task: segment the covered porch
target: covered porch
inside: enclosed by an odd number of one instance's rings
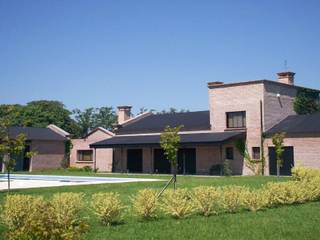
[[[245,139],[245,133],[241,132],[221,132],[217,133],[209,132],[204,133],[180,134],[181,139],[180,148],[178,152],[178,174],[205,174],[220,175],[223,163],[226,159],[230,160],[230,167],[234,175],[242,174],[243,166],[243,158],[238,152],[235,147],[235,142],[239,139]],[[113,172],[146,173],[158,173],[166,174],[171,173],[172,167],[170,163],[166,158],[163,151],[160,146],[160,134],[152,135],[119,135],[103,141],[92,144],[91,147],[96,148],[113,148]]]

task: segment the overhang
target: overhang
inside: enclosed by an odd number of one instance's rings
[[[119,135],[102,141],[91,144],[90,147],[95,148],[106,148],[138,146],[160,146],[160,134],[155,135],[129,135],[123,136]],[[219,144],[235,139],[239,139],[244,137],[246,133],[242,132],[207,132],[203,133],[198,133],[180,134],[181,141],[180,142],[181,145],[198,145],[215,144]]]

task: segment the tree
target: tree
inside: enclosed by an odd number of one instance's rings
[[[297,114],[311,114],[320,111],[319,92],[314,90],[301,88],[297,90],[297,94],[294,100],[294,109]]]
[[[174,127],[172,128],[168,126],[163,130],[165,131],[161,133],[160,138],[160,143],[161,147],[164,151],[164,153],[167,158],[170,162],[173,168],[173,175],[174,189],[176,189],[176,185],[177,177],[176,178],[177,170],[177,164],[178,166],[177,156],[179,148],[180,142],[180,137],[178,133],[181,129],[183,127],[181,124],[180,126]]]
[[[24,153],[26,136],[24,134],[20,134],[14,137],[10,136],[9,132],[9,128],[13,123],[15,118],[14,116],[18,117],[18,113],[13,106],[6,107],[6,114],[0,117],[0,154],[3,158],[3,163],[7,172],[8,188],[8,192],[10,192],[10,173],[14,170],[15,164],[15,156],[19,155]],[[32,153],[28,153],[28,157],[32,155]]]
[[[284,150],[284,146],[283,144],[285,136],[285,133],[277,133],[273,135],[272,140],[273,145],[274,143],[275,149],[276,157],[277,173],[278,178],[280,175],[280,168],[282,165],[282,157]]]
[[[115,112],[112,107],[102,107],[100,108],[89,108],[85,109],[82,111],[78,109],[73,110],[74,117],[77,124],[79,128],[79,132],[77,135],[80,137],[82,137],[92,130],[97,127],[102,127],[109,130],[112,129],[113,125],[117,121],[117,117]]]
[[[94,117],[94,127],[102,127],[106,129],[110,130],[114,127],[113,126],[117,121],[117,116],[113,108],[111,107],[99,107],[101,108],[97,108],[97,112]]]
[[[187,109],[181,109],[179,110],[175,108],[171,107],[170,106],[169,110],[162,109],[164,110],[161,111],[157,113],[160,114],[166,114],[170,113],[168,114],[178,113],[182,113],[189,112],[189,110]]]

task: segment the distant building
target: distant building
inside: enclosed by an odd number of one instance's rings
[[[99,171],[108,172],[112,172],[113,150],[111,149],[95,149],[90,147],[90,144],[113,137],[114,135],[113,133],[101,127],[98,127],[87,134],[84,138],[80,139],[72,139],[72,147],[70,157],[70,167],[82,168],[86,166],[90,167]]]
[[[24,127],[9,127],[9,137],[15,138],[19,134],[25,134],[26,138],[26,145],[25,152],[19,156],[15,156],[16,164],[15,171],[31,171],[35,170],[56,169],[61,167],[61,163],[65,156],[65,143],[68,139],[69,134],[55,125],[50,125],[46,128]],[[26,157],[25,153],[31,151],[37,153],[31,158]],[[4,170],[3,164],[0,164],[0,170]]]
[[[130,106],[122,106],[118,108],[118,125],[115,131],[115,136],[90,144],[91,148],[99,150],[104,149],[114,149],[113,166],[115,172],[171,173],[172,168],[160,146],[160,134],[167,125],[174,127],[180,125],[184,126],[180,132],[181,140],[181,147],[178,154],[178,173],[183,174],[216,174],[218,167],[222,165],[226,159],[230,161],[233,174],[243,175],[252,174],[244,163],[244,159],[236,148],[236,142],[240,139],[246,142],[248,151],[252,159],[260,159],[263,147],[266,159],[265,173],[272,175],[276,173],[276,161],[274,148],[270,137],[277,132],[286,132],[284,157],[284,161],[280,171],[281,175],[289,175],[291,167],[298,164],[310,167],[320,168],[320,114],[297,116],[294,110],[294,99],[299,89],[305,88],[294,85],[294,72],[280,72],[278,76],[278,81],[262,80],[225,84],[221,82],[208,82],[209,100],[209,111],[162,114],[143,113],[131,119]],[[261,143],[263,135],[267,135],[262,147]]]

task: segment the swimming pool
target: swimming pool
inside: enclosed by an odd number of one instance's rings
[[[110,177],[96,177],[74,176],[39,175],[15,174],[11,174],[11,189],[29,188],[50,187],[64,186],[85,185],[97,184],[116,183],[144,182],[163,181],[158,179],[138,178],[122,178],[116,177],[118,178]],[[7,175],[5,174],[0,174],[0,190],[4,190],[7,189],[7,181],[6,183]]]

